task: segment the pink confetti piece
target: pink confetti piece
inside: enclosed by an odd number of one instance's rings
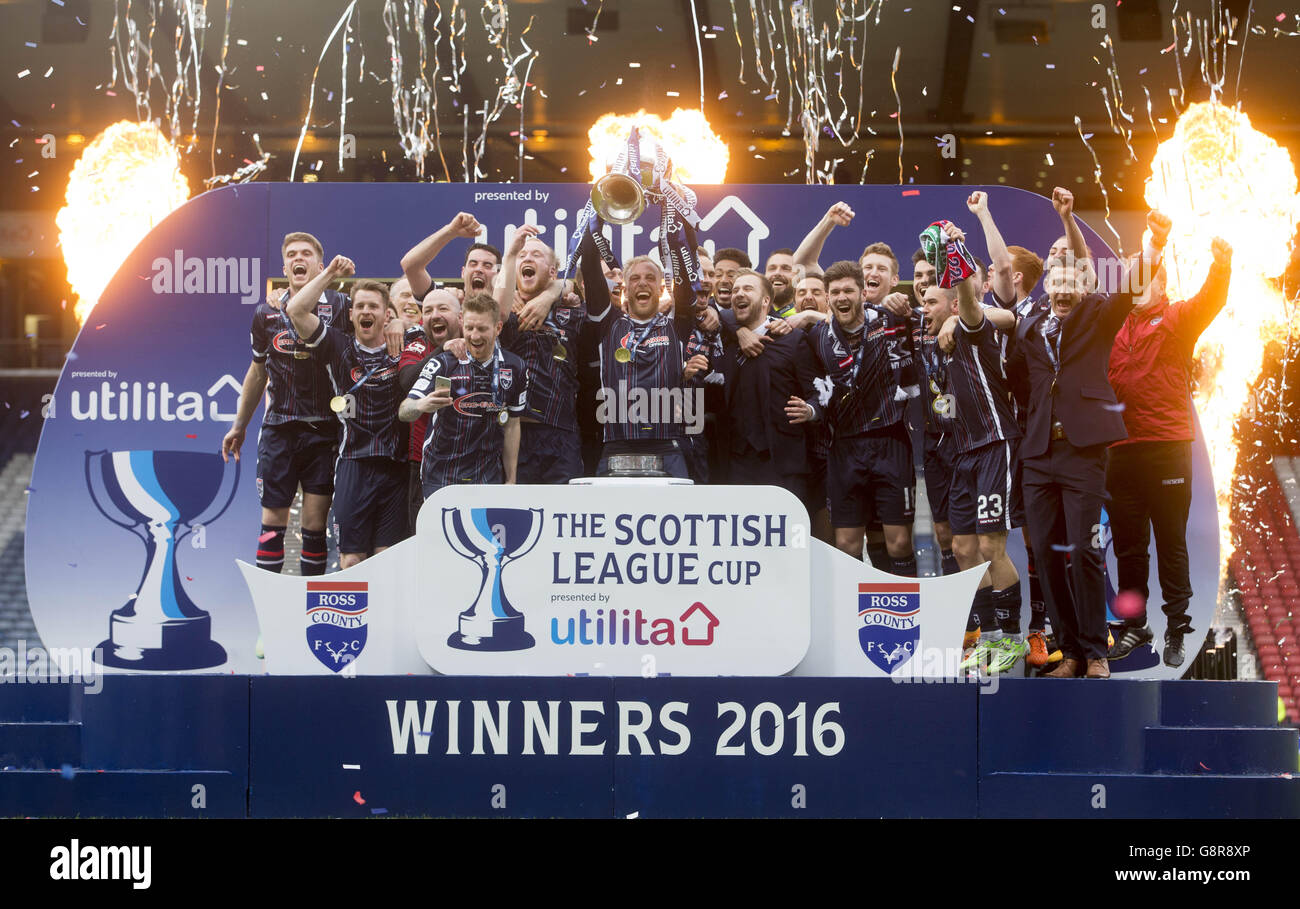
[[[905,190],[902,192],[902,196],[920,196],[920,190],[912,189],[914,190]]]
[[[361,805],[365,805],[366,803],[359,790],[354,792],[353,799],[357,804]]]

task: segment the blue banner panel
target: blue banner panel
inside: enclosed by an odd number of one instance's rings
[[[614,756],[617,816],[667,817],[974,817],[977,809],[975,705],[979,684],[899,683],[884,679],[616,679],[620,734]]]
[[[83,745],[82,766],[89,768],[151,770],[228,771],[242,787],[247,783],[249,752],[248,742],[249,680],[247,676],[143,676],[105,675],[96,680],[103,689],[95,693],[85,686],[73,688],[73,719],[81,719]]]
[[[610,817],[613,803],[612,753],[617,746],[617,712],[609,679],[575,678],[262,677],[252,679],[250,817],[339,816]]]

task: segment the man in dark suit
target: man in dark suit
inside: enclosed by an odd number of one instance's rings
[[[1152,238],[1140,264],[1122,279],[1119,291],[1107,297],[1084,293],[1084,271],[1071,256],[1049,260],[1045,285],[1050,301],[1049,309],[1033,312],[1017,327],[1015,348],[1009,367],[1027,377],[1028,415],[1021,450],[1023,461],[1023,491],[1032,548],[1040,563],[1049,614],[1063,653],[1062,664],[1048,676],[1108,678],[1101,512],[1105,493],[1107,445],[1127,437],[1122,414],[1106,375],[1113,339],[1157,266],[1171,226],[1167,217],[1153,210],[1146,219]],[[1054,202],[1066,228],[1072,225],[1072,199],[1064,191],[1054,194]]]
[[[734,484],[780,485],[801,499],[812,513],[815,503],[808,502],[807,449],[805,422],[809,416],[804,399],[816,394],[812,354],[803,331],[796,329],[766,342],[761,356],[749,358],[730,337],[721,362],[726,396],[725,427],[730,457],[730,481]],[[765,333],[774,290],[767,278],[750,269],[742,269],[734,280],[731,301],[736,324],[758,334]]]

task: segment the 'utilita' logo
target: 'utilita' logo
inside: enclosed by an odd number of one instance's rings
[[[859,583],[858,614],[862,622],[859,632],[859,641],[864,653],[878,668],[890,674],[909,661],[916,651],[920,636],[919,612],[920,608],[920,584],[914,583]]]

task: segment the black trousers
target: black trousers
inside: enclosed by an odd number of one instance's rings
[[[1101,530],[1101,512],[1105,496],[1107,450],[1105,444],[1078,448],[1064,440],[1056,440],[1044,455],[1024,460],[1023,475],[1024,502],[1031,546],[1045,597],[1048,613],[1064,656],[1079,659],[1104,659],[1107,652],[1106,607]]]
[[[1158,574],[1168,630],[1184,632],[1192,630],[1187,611],[1192,593],[1186,539],[1186,530],[1191,500],[1191,442],[1139,442],[1110,448],[1106,485],[1111,497],[1108,509],[1118,567],[1118,589],[1137,591],[1145,600],[1149,595],[1149,547],[1152,530],[1155,534]],[[1126,624],[1146,625],[1145,609],[1140,617],[1127,620]]]

